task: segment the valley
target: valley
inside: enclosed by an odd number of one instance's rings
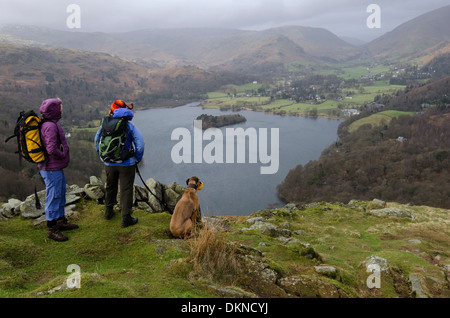
[[[64,101],[64,115],[59,122],[67,134],[71,160],[65,171],[67,186],[65,214],[70,221],[80,225],[78,230],[68,233],[69,241],[61,244],[48,239],[44,209],[35,209],[35,186],[41,201],[45,199],[45,187],[34,164],[19,160],[15,141],[0,143],[0,298],[147,298],[169,311],[214,312],[196,301],[202,298],[243,298],[216,309],[237,312],[246,307],[279,316],[299,308],[298,298],[446,298],[450,297],[449,228],[450,190],[450,6],[447,2],[444,7],[417,16],[369,42],[347,40],[322,27],[291,25],[253,30],[226,28],[149,28],[117,32],[87,32],[76,27],[70,30],[28,25],[0,25],[0,91],[1,105],[0,140],[12,135],[20,111],[33,109],[37,114],[43,99],[58,97]],[[117,216],[105,222],[105,170],[94,148],[94,138],[101,120],[117,98],[134,104],[133,124],[138,127],[147,146],[140,168],[133,189],[133,215],[140,219],[135,227],[121,228],[120,206],[116,205]],[[184,190],[187,174],[199,176],[206,186],[199,192],[201,223],[195,236],[185,240],[175,239],[170,232],[171,212]],[[356,25],[331,2],[322,19],[332,17]],[[129,3],[118,21],[107,15],[107,25],[124,23],[137,2]],[[142,186],[147,183],[167,204],[152,204],[155,195]],[[269,303],[266,298],[289,298],[294,301],[292,310],[284,301]],[[274,19],[279,8],[264,1]],[[177,17],[172,7],[163,18],[169,20]],[[193,17],[186,3],[182,16]],[[215,19],[220,20],[228,12],[224,7]],[[383,5],[382,26],[388,16]]]
[[[110,104],[114,99],[121,98],[134,103],[137,110],[185,105],[190,102],[202,101],[202,107],[238,111],[244,109],[286,116],[322,117],[346,119],[352,123],[381,111],[400,111],[420,113],[430,111],[447,111],[449,102],[446,78],[450,73],[448,43],[450,6],[420,16],[367,44],[356,46],[348,43],[326,29],[296,26],[289,26],[257,31],[225,29],[178,29],[164,30],[150,29],[121,33],[97,33],[70,32],[29,26],[7,25],[0,27],[0,95],[8,106],[3,113],[3,123],[0,127],[0,137],[10,136],[19,111],[32,108],[37,109],[43,99],[57,96],[63,99],[67,109],[61,123],[68,132],[72,133],[71,144],[75,167],[68,174],[69,183],[82,184],[88,175],[101,175],[102,166],[93,152],[92,137],[101,117],[105,115]],[[2,183],[0,197],[7,198],[14,196],[21,198],[30,193],[32,185],[29,181],[36,172],[30,165],[19,167],[13,144],[2,144],[0,148],[0,171],[9,177],[3,180],[14,180],[13,184]],[[348,126],[357,132],[359,127],[376,126],[378,118]],[[83,156],[88,152],[93,156]]]

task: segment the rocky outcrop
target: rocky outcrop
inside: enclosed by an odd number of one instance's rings
[[[159,182],[152,178],[146,180],[146,184],[150,191],[144,186],[134,185],[134,193],[133,200],[135,207],[151,213],[157,213],[165,211],[172,213],[178,200],[180,199],[186,188],[174,182],[167,186]],[[16,199],[11,199],[0,207],[0,220],[7,220],[12,217],[20,214],[23,218],[30,219],[34,219],[33,224],[38,225],[45,221],[44,211],[46,194],[46,190],[41,190],[37,194],[41,207],[36,208],[36,198],[35,194],[28,196],[23,202]],[[66,216],[70,216],[75,208],[75,203],[81,199],[92,200],[102,203],[105,195],[105,187],[103,183],[99,178],[92,176],[88,184],[83,187],[75,185],[67,186],[66,197]],[[120,192],[118,200],[120,203]]]
[[[376,216],[385,217],[386,217],[409,218],[413,220],[415,219],[413,214],[407,210],[393,207],[388,207],[390,208],[377,209],[373,209],[368,211],[368,213]]]

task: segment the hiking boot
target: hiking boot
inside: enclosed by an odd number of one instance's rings
[[[115,214],[114,210],[114,206],[106,206],[105,209],[105,218],[106,220],[110,220],[114,215]]]
[[[70,224],[66,218],[67,217],[63,217],[63,218],[57,221],[57,226],[60,231],[63,231],[77,229],[80,227],[76,224]]]
[[[68,237],[61,233],[57,226],[53,226],[53,227],[49,229],[48,239],[49,238],[58,242],[67,241],[68,239]]]
[[[123,228],[136,224],[138,222],[138,218],[136,217],[132,217],[131,214],[127,214],[122,216],[122,228]]]

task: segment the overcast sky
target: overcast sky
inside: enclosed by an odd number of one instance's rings
[[[427,12],[450,4],[449,0],[7,0],[0,0],[0,24],[20,24],[44,26],[52,28],[69,30],[66,21],[70,15],[66,8],[71,4],[77,4],[81,10],[81,28],[72,30],[83,32],[120,32],[150,28],[173,28],[206,27],[233,28],[251,30],[258,30],[287,25],[295,25],[325,28],[339,36],[346,36],[368,41],[390,31],[400,24]],[[369,4],[378,4],[381,10],[380,28],[369,28],[366,22],[371,13],[366,12]]]

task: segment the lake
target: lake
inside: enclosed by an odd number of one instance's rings
[[[277,196],[276,186],[283,181],[289,171],[297,166],[319,158],[322,151],[337,140],[337,128],[342,121],[334,119],[271,115],[260,112],[246,110],[237,112],[247,118],[246,122],[214,130],[216,137],[207,139],[200,129],[194,129],[194,121],[201,113],[216,116],[237,113],[230,111],[221,111],[217,109],[203,109],[198,102],[174,108],[162,108],[136,111],[133,122],[143,134],[146,144],[144,160],[140,170],[144,180],[151,178],[168,185],[173,182],[184,185],[186,179],[192,176],[198,176],[204,184],[204,188],[198,192],[202,215],[206,216],[223,215],[248,215],[258,210],[285,205]],[[227,132],[239,129],[256,133],[258,147],[251,150],[251,137],[235,139],[234,162],[227,156],[234,153],[226,146]],[[173,150],[191,142],[190,155],[186,156],[186,146],[182,152]],[[243,163],[237,163],[239,150],[245,149],[246,156]],[[180,163],[173,154],[192,158]],[[267,167],[273,165],[270,174],[262,174],[262,167]],[[191,134],[172,138],[172,134],[179,131]],[[219,159],[212,163],[206,157],[207,152]],[[272,162],[262,160],[262,155],[272,155]],[[222,143],[216,136],[223,137],[223,147],[219,147]],[[142,185],[138,176],[135,183]],[[267,145],[267,149],[264,153],[262,145]],[[211,149],[213,142],[216,146],[212,152]],[[275,157],[276,149],[280,153]]]

